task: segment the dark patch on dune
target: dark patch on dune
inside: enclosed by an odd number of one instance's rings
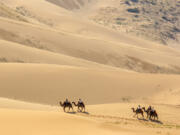
[[[79,9],[85,5],[86,4],[92,1],[90,0],[45,0],[47,1],[61,7],[69,10]]]
[[[27,22],[29,21],[20,14],[14,10],[10,8],[4,4],[0,2],[0,16],[3,17],[13,19],[19,21]]]
[[[0,57],[0,63],[26,63],[22,60],[16,59],[9,59],[4,57]]]
[[[2,39],[8,41],[14,42],[17,43],[31,47],[32,47],[45,50],[51,51],[51,50],[43,45],[46,44],[40,41],[36,38],[35,37],[24,34],[23,36],[18,34],[18,33],[16,34],[12,32],[6,30],[0,29],[0,39]]]

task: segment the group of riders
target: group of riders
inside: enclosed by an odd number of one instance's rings
[[[155,111],[154,107],[150,106],[149,106],[147,110],[154,112],[155,112]],[[137,108],[138,109],[140,110],[144,108],[143,107],[142,108],[139,104]]]
[[[71,102],[66,98],[66,101],[65,99],[64,104],[67,104]],[[79,97],[78,104],[82,104],[83,102]]]
[[[74,104],[77,108],[78,106],[78,112],[80,112],[84,111],[85,113],[85,105],[83,101],[79,98],[78,103],[77,101],[77,105],[75,102],[70,102],[66,97],[66,99],[62,104],[60,101],[60,104],[63,108],[65,112],[67,107],[68,109],[69,107],[69,112],[71,108],[73,112],[74,111],[73,108],[72,104]]]
[[[138,118],[138,114],[141,114],[144,119],[144,111],[147,115],[147,118],[151,119],[153,118],[155,119],[153,120],[158,119],[158,115],[155,109],[153,108],[155,107],[149,106],[147,109],[147,111],[145,107],[140,107],[142,106],[138,105],[137,109],[132,108],[132,109],[135,114]],[[63,103],[59,102],[60,104],[60,106],[62,106],[64,110],[64,112],[66,112],[66,108],[69,108],[69,112],[72,108],[72,111],[74,111],[73,108],[73,103],[74,105],[75,106],[79,109],[76,111],[81,112],[85,112],[85,105],[83,101],[79,98],[78,103],[77,101],[77,105],[75,102],[70,102],[67,98]]]
[[[147,118],[151,119],[153,118],[155,119],[153,120],[158,119],[158,115],[155,109],[153,108],[155,107],[149,106],[147,109],[147,111],[145,107],[141,107],[139,104],[135,112],[136,114],[134,115],[136,115],[140,114],[144,117],[143,111],[144,112],[147,114]]]

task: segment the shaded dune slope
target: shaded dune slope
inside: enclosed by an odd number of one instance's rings
[[[0,64],[1,73],[0,80],[2,84],[0,88],[2,90],[0,96],[5,97],[19,99],[34,102],[49,104],[57,105],[59,100],[62,100],[67,97],[74,100],[80,97],[84,99],[87,104],[92,104],[114,102],[118,102],[123,101],[124,98],[127,98],[128,100],[142,98],[148,99],[148,97],[152,97],[163,90],[176,89],[180,87],[178,82],[180,81],[180,77],[178,76],[142,74],[128,72],[122,71],[99,69],[93,69],[63,66],[44,65],[24,64]]]
[[[0,34],[0,38],[13,42],[20,43],[20,44],[45,50],[70,56],[98,63],[127,69],[134,70],[140,72],[165,73],[179,73],[179,67],[180,63],[179,56],[179,52],[167,47],[155,46],[153,48],[132,46],[128,44],[124,43],[116,43],[109,41],[81,36],[69,33],[62,32],[29,24],[20,23],[13,21],[2,19],[0,27],[1,31],[6,34]],[[6,28],[2,27],[6,25]],[[136,64],[139,62],[141,64]],[[159,57],[159,59],[156,58]]]

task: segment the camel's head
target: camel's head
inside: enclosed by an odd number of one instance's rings
[[[59,105],[62,106],[63,106],[62,102],[60,100]]]

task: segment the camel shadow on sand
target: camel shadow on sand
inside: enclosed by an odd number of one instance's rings
[[[153,122],[159,124],[163,124],[163,122],[159,120],[155,120],[142,118],[136,118],[141,121],[144,121],[149,122],[147,121]]]
[[[137,118],[138,120],[143,121],[149,121],[147,119],[143,118]]]
[[[65,113],[72,114],[84,114],[89,115],[91,113],[87,112],[77,112],[73,111],[75,112],[67,112]]]
[[[149,121],[159,124],[163,124],[163,122],[158,120],[149,120]]]
[[[87,115],[91,114],[88,112],[79,112]]]
[[[147,121],[153,122],[159,124],[163,124],[163,122],[158,120],[147,119],[143,118],[136,118],[141,121],[144,121],[149,122]]]
[[[90,113],[88,112],[78,112],[76,113],[83,114],[90,115]]]
[[[67,112],[65,113],[72,114],[76,114],[78,112]]]

